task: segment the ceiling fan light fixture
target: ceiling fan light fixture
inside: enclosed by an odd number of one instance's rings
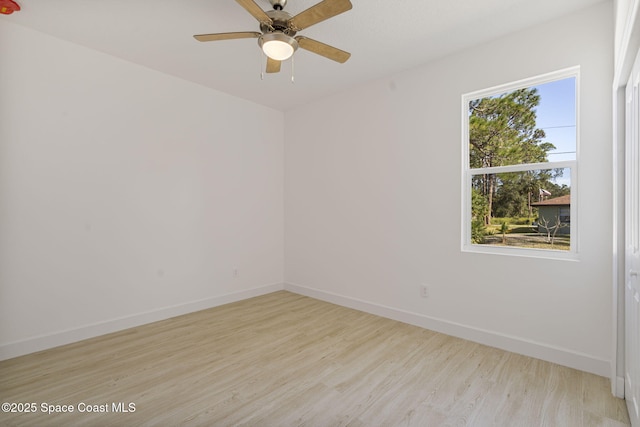
[[[260,46],[265,54],[270,58],[279,61],[284,61],[291,57],[298,47],[298,42],[292,37],[280,32],[273,32],[261,36],[258,41]]]

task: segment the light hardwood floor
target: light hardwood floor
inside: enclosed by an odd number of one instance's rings
[[[608,379],[485,346],[283,291],[0,362],[0,402],[37,403],[37,414],[0,413],[0,426],[58,426],[62,425],[113,426],[155,425],[250,426],[619,426],[630,425],[624,402],[610,395]],[[75,412],[49,415],[41,413],[42,403],[74,405]],[[83,404],[108,406],[109,413],[80,413]],[[114,413],[112,403],[135,404],[135,412]]]

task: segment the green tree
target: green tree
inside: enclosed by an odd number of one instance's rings
[[[541,100],[536,88],[528,88],[518,90],[498,96],[479,99],[469,102],[469,122],[470,168],[483,168],[527,163],[546,162],[548,151],[554,148],[552,144],[542,141],[545,136],[544,131],[536,127],[536,108]],[[472,186],[486,199],[488,207],[483,222],[489,226],[494,210],[494,199],[500,183],[496,174],[474,175]],[[526,186],[533,189],[533,184],[529,182]],[[514,205],[511,210],[521,208]]]
[[[471,243],[480,244],[484,242],[484,238],[486,234],[486,227],[484,220],[488,210],[488,206],[487,201],[477,189],[472,188],[472,216],[471,239]]]
[[[499,174],[497,178],[497,186],[493,204],[494,209],[493,212],[496,217],[521,217],[528,216],[530,220],[533,215],[533,211],[531,203],[538,201],[538,196],[541,187],[553,193],[554,197],[562,195],[559,191],[554,191],[558,186],[552,182],[553,178],[557,177],[559,173],[554,170],[530,170],[528,171]]]
[[[509,229],[507,222],[503,222],[501,225],[501,227],[500,231],[502,235],[502,243],[505,244],[506,244],[506,234],[508,233]]]

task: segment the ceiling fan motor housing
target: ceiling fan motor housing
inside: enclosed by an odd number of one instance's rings
[[[261,22],[260,27],[261,31],[265,34],[273,32],[281,32],[289,36],[293,37],[296,33],[296,31],[289,27],[288,22],[292,17],[289,13],[281,10],[272,10],[265,13],[274,21],[270,25],[262,23]]]

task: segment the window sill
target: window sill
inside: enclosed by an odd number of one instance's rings
[[[510,256],[524,257],[568,261],[579,261],[580,259],[578,253],[574,251],[554,250],[512,247],[508,247],[489,245],[465,244],[462,247],[462,252],[488,254]]]

